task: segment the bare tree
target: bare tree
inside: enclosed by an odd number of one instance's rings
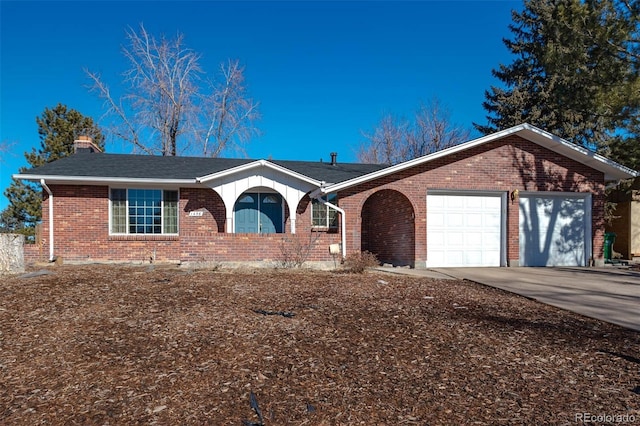
[[[217,80],[209,80],[200,66],[201,55],[184,46],[184,37],[181,33],[171,41],[163,36],[158,40],[141,25],[138,33],[130,28],[127,32],[128,47],[123,48],[123,54],[129,62],[129,68],[124,74],[123,82],[126,88],[122,96],[117,98],[112,95],[109,87],[97,73],[85,70],[92,82],[91,89],[104,99],[108,116],[114,120],[107,129],[115,136],[133,145],[134,149],[148,154],[173,156],[187,153],[209,156],[218,156],[225,149],[242,151],[243,146],[257,130],[253,125],[259,117],[257,103],[248,97],[244,81],[244,68],[236,61],[230,61],[220,66],[220,74]]]
[[[7,140],[3,140],[1,141],[0,142],[0,163],[4,162],[5,158],[5,155],[10,153],[10,148],[16,143],[11,143]]]
[[[356,154],[359,161],[364,163],[395,164],[432,153],[458,144],[469,139],[471,131],[451,122],[449,110],[443,107],[437,98],[433,98],[428,104],[421,104],[415,113],[413,120],[395,118],[385,114],[371,133],[362,133],[366,140],[360,145]]]
[[[360,162],[378,164],[394,164],[403,161],[404,154],[407,144],[406,138],[407,132],[407,125],[406,121],[398,119],[392,115],[386,114],[380,121],[371,134],[362,132],[367,141],[360,145],[357,153],[357,157]]]

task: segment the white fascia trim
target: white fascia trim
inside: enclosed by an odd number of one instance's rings
[[[557,152],[600,171],[605,172],[605,178],[623,179],[637,177],[639,173],[617,163],[538,128],[527,123],[519,125],[464,143],[430,154],[388,167],[373,173],[319,189],[323,194],[335,192],[388,175],[456,153],[460,152],[515,134],[549,149]],[[554,143],[544,143],[544,139]],[[557,149],[558,145],[565,149]]]
[[[293,177],[316,186],[321,186],[322,182],[296,172],[263,159],[245,164],[219,172],[196,178],[196,182],[203,183],[246,171],[256,168],[265,167]]]
[[[45,180],[50,184],[78,183],[79,184],[143,184],[166,185],[190,185],[198,183],[195,179],[164,179],[142,178],[101,177],[87,176],[72,176],[50,175],[41,175],[15,174],[11,176],[15,179],[35,181],[40,181]]]
[[[517,133],[522,133],[524,138],[532,141],[546,148],[564,155],[576,161],[584,164],[594,169],[605,173],[605,181],[613,180],[626,179],[639,176],[638,172],[583,147],[579,146],[548,132],[526,123],[516,127],[523,127]]]
[[[509,135],[521,130],[523,125],[511,128],[489,135],[464,143],[429,154],[424,156],[409,160],[357,178],[322,188],[323,193],[335,192],[351,186],[353,186],[375,179],[382,177],[425,163],[462,151],[472,148]]]

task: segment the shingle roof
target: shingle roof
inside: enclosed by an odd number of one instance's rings
[[[239,159],[192,157],[171,157],[140,155],[96,153],[78,153],[27,171],[19,175],[23,178],[45,176],[50,177],[56,177],[136,179],[192,179],[220,172],[257,161],[250,159]],[[316,180],[332,183],[341,182],[383,169],[384,165],[350,163],[338,163],[334,165],[324,162],[316,162],[281,160],[269,160],[269,162]]]
[[[502,131],[437,152],[392,166],[351,163],[338,163],[334,165],[322,162],[268,160],[268,162],[319,182],[323,181],[330,185],[323,188],[323,192],[333,192],[431,161],[512,135],[516,135],[595,169],[604,172],[606,181],[637,177],[639,173],[533,126],[525,123]],[[143,180],[147,182],[157,180],[190,181],[195,184],[196,179],[209,176],[252,163],[259,160],[191,157],[169,157],[138,155],[94,153],[79,153],[25,172],[15,176],[20,179],[38,180],[42,178],[64,181],[77,180],[98,180],[103,182],[110,180]]]
[[[280,161],[274,160],[273,163],[314,179],[327,182],[336,183],[345,181],[377,171],[389,167],[385,165],[353,163],[336,163],[334,166],[329,163],[321,162],[289,161]]]

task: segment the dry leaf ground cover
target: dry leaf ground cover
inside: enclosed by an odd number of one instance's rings
[[[0,276],[0,424],[125,424],[300,425],[575,424],[576,416],[610,416],[609,420],[640,422],[640,334],[470,282],[437,280],[377,273],[354,274],[267,270],[245,271],[188,271],[172,268],[91,265],[54,267],[51,274],[28,278]]]

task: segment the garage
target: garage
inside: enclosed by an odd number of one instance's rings
[[[502,266],[506,263],[505,259],[504,240],[505,219],[504,209],[506,198],[506,193],[479,193],[471,192],[435,193],[431,190],[427,197],[427,267],[459,267]]]
[[[519,201],[519,262],[521,266],[586,266],[591,252],[591,194],[538,192],[536,193],[521,193]]]

